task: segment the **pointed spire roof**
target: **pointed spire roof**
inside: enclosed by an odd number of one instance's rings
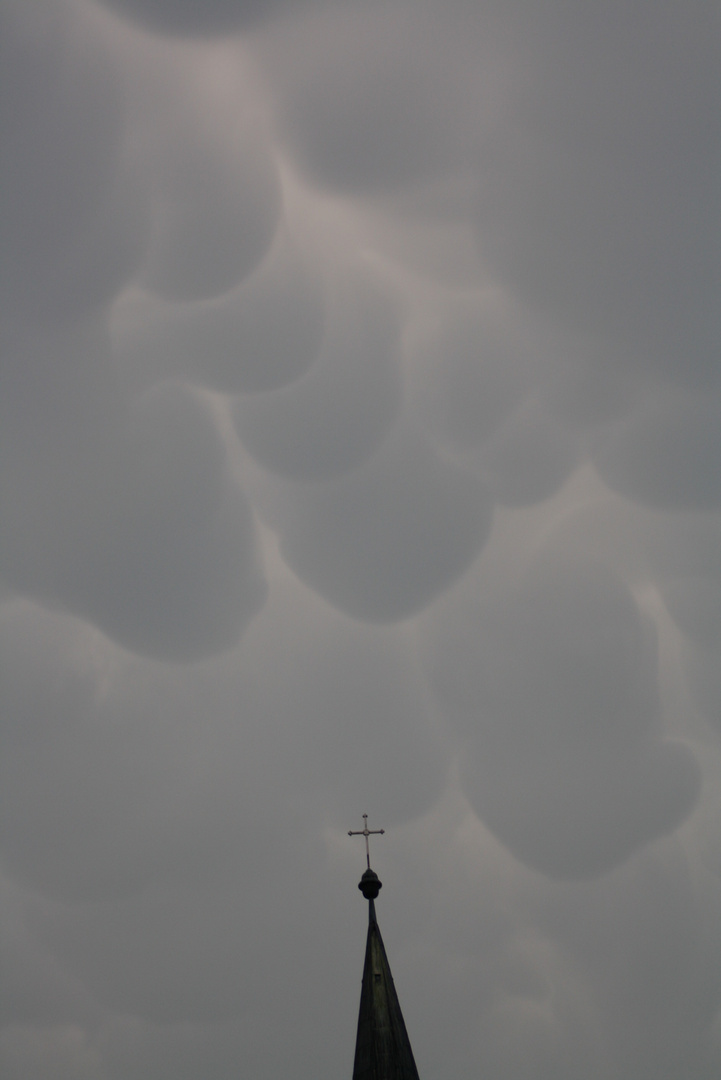
[[[369,866],[364,873],[358,887],[369,902],[369,921],[363,974],[353,1075],[353,1080],[419,1080],[418,1074],[385,949],[376,917],[374,902],[382,885],[376,874]]]

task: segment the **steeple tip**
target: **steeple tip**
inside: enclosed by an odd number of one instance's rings
[[[359,888],[368,901],[369,917],[353,1071],[353,1080],[419,1080],[418,1073],[380,931],[376,918],[374,901],[382,885],[376,873],[368,866],[361,878]]]

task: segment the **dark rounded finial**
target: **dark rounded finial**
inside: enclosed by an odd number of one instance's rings
[[[375,872],[369,867],[363,874],[358,886],[366,900],[373,900],[377,897],[382,886],[382,883]]]

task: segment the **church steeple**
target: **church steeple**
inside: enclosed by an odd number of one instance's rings
[[[369,904],[369,921],[363,974],[353,1074],[353,1080],[419,1080],[418,1074],[375,912],[375,902],[382,884],[371,867],[367,847],[367,867],[358,886]],[[368,843],[367,815],[364,815],[364,830],[360,831]]]

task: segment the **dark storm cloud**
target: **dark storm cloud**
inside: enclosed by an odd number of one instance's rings
[[[4,322],[17,318],[49,323],[68,322],[110,300],[135,268],[144,250],[147,219],[146,199],[124,153],[125,110],[122,75],[102,40],[78,20],[76,10],[70,5],[27,5],[9,2],[2,9],[0,140],[3,178],[0,212],[3,268],[0,280],[0,306]]]
[[[101,626],[129,647],[165,658],[192,659],[233,645],[266,597],[251,507],[241,489],[226,475],[224,448],[207,407],[180,386],[164,384],[147,393],[132,416],[114,467],[107,468],[111,486],[98,495],[100,505],[91,508],[103,521],[93,540],[93,549],[68,570],[82,609],[96,618]]]
[[[579,459],[579,443],[575,432],[566,428],[537,400],[531,398],[513,412],[507,420],[482,448],[478,458],[478,465],[498,503],[513,506],[531,504],[549,497],[560,489],[572,472]]]
[[[284,573],[241,654],[189,668],[154,665],[121,654],[84,624],[24,603],[6,606],[0,631],[7,698],[5,718],[13,726],[2,750],[5,864],[33,889],[21,902],[29,943],[19,976],[4,968],[8,998],[19,1012],[30,967],[28,949],[58,957],[65,987],[54,991],[52,964],[37,974],[37,995],[57,994],[53,1017],[85,1022],[87,1006],[73,985],[78,984],[103,1011],[111,1008],[138,1018],[144,1040],[151,1024],[189,1021],[205,1045],[204,1024],[256,1010],[266,1000],[292,1005],[299,988],[293,976],[292,993],[277,984],[276,947],[292,951],[311,934],[310,952],[302,966],[311,971],[328,930],[325,915],[308,924],[308,905],[315,906],[324,863],[317,839],[318,827],[352,803],[374,800],[388,826],[395,826],[431,806],[444,779],[447,760],[410,648],[394,633],[376,634],[308,601],[307,592]],[[38,814],[29,778],[35,775],[45,790],[43,814]],[[134,945],[148,934],[142,961]],[[161,1039],[165,1058],[170,1032]],[[248,982],[249,967],[259,974]]]
[[[246,393],[270,390],[294,381],[306,372],[320,351],[325,321],[325,301],[320,269],[301,252],[290,237],[279,236],[262,265],[236,288],[213,300],[181,304],[164,304],[148,294],[131,292],[117,307],[112,323],[114,350],[121,370],[142,388],[161,378],[185,378],[224,393]]]
[[[193,35],[212,35],[247,29],[268,18],[288,5],[288,0],[98,0],[119,13],[130,17],[143,26],[166,34]]]
[[[378,6],[370,20],[363,6],[340,4],[321,9],[299,24],[289,22],[289,33],[280,32],[261,44],[266,65],[272,73],[279,99],[284,135],[312,180],[347,193],[376,193],[444,173],[469,159],[473,113],[477,122],[486,105],[478,88],[479,77],[478,52],[465,48],[462,33],[457,33],[457,19],[433,10],[426,4]]]
[[[504,316],[484,306],[482,297],[476,295],[454,303],[419,339],[409,353],[413,402],[438,444],[460,464],[484,478],[492,495],[499,503],[514,505],[536,502],[553,494],[567,478],[578,460],[579,443],[574,424],[569,426],[552,413],[539,391],[553,373],[553,361],[541,334],[535,336],[516,312]]]
[[[601,447],[596,457],[597,468],[609,485],[628,497],[651,505],[705,509],[718,508],[721,503],[721,394],[696,395],[678,391],[662,393],[645,401],[641,407],[614,425],[602,436]]]
[[[528,64],[525,81],[504,126],[479,148],[478,244],[492,271],[530,304],[546,311],[564,324],[604,340],[624,360],[650,364],[685,381],[707,380],[715,368],[719,204],[716,159],[718,140],[718,36],[707,6],[639,4],[630,10],[568,12],[564,4],[540,4],[516,39]]]
[[[279,219],[280,193],[275,164],[268,148],[253,131],[243,132],[228,146],[205,136],[202,127],[197,131],[172,130],[154,146],[151,156],[153,213],[149,247],[139,280],[141,285],[167,300],[182,301],[205,299],[228,291],[255,268],[270,246]]]
[[[677,578],[673,578],[666,582],[661,591],[667,608],[678,627],[694,640],[710,646],[721,637],[721,581],[708,577],[688,576]]]
[[[369,457],[390,429],[401,405],[400,338],[400,314],[381,283],[359,268],[339,268],[327,297],[328,313],[326,331],[319,355],[302,379],[272,393],[238,398],[232,409],[239,440],[260,465],[293,479],[325,480],[348,472]]]
[[[0,629],[4,695],[2,813],[6,864],[39,891],[53,898],[93,899],[123,897],[156,878],[184,883],[261,872],[279,843],[286,849],[297,841],[285,828],[301,791],[304,816],[296,825],[299,843],[352,799],[378,801],[389,824],[407,820],[431,806],[445,776],[448,756],[411,649],[400,635],[357,625],[310,598],[305,590],[286,574],[277,580],[269,605],[253,623],[242,651],[190,667],[156,665],[122,653],[85,623],[21,601],[4,605]],[[34,811],[32,775],[41,779],[47,811],[39,817]],[[126,791],[133,791],[132,806],[124,806]]]
[[[410,422],[400,422],[370,459],[343,478],[314,484],[293,484],[259,478],[259,486],[267,489],[267,499],[261,498],[260,509],[279,536],[283,557],[298,576],[337,608],[356,618],[383,623],[404,619],[426,606],[471,564],[483,546],[491,527],[492,505],[483,481],[440,457]]]
[[[24,910],[22,890],[4,877],[0,882],[0,896],[5,916],[0,934],[0,960],[2,964],[3,978],[0,994],[0,1009],[4,1032],[27,1024],[29,1032],[39,1022],[50,1026],[97,1019],[97,1010],[80,981],[73,978],[66,969],[38,940],[27,925]]]
[[[700,903],[694,888],[692,869],[679,844],[673,844],[663,851],[651,847],[594,885],[579,884],[542,890],[536,898],[542,910],[538,923],[553,940],[563,941],[564,952],[585,974],[612,1038],[597,1052],[607,1059],[601,1075],[614,1068],[623,1076],[648,1075],[670,1068],[709,1080],[714,1076],[713,1024],[719,996],[719,967],[718,942],[713,930],[719,907]],[[654,970],[654,980],[648,981],[649,966]],[[621,938],[627,944],[618,949]]]
[[[416,406],[433,434],[441,444],[459,454],[466,450],[472,450],[487,440],[538,383],[540,374],[535,342],[518,333],[516,326],[500,318],[495,310],[484,308],[482,296],[474,295],[451,306],[419,338],[411,352],[410,359]]]
[[[429,618],[428,671],[432,686],[460,730],[464,748],[463,788],[485,822],[520,858],[548,873],[583,877],[607,870],[654,836],[674,829],[693,808],[699,787],[698,769],[691,753],[683,744],[661,741],[654,631],[644,623],[626,586],[608,570],[589,561],[575,565],[545,560],[534,563],[513,591],[506,590],[502,598],[469,592],[444,612],[443,601]]]
[[[151,389],[124,415],[112,417],[104,432],[71,430],[60,440],[32,430],[7,449],[0,475],[5,509],[2,530],[2,570],[8,582],[20,591],[92,618],[127,646],[164,658],[189,659],[232,645],[264,600],[265,590],[251,509],[244,495],[226,473],[225,450],[208,405],[180,384],[166,383]]]
[[[112,41],[86,9],[73,3],[38,7],[5,6],[3,150],[9,154],[5,187],[6,270],[0,303],[5,311],[0,378],[2,420],[0,475],[3,509],[0,571],[11,588],[88,615],[130,647],[184,660],[233,644],[264,598],[251,510],[243,494],[225,473],[225,448],[210,409],[178,384],[151,389],[141,401],[131,399],[139,381],[128,377],[113,354],[105,317],[109,302],[133,275],[183,295],[212,295],[249,274],[272,240],[280,211],[277,178],[269,148],[243,114],[238,121],[238,137],[228,149],[199,122],[179,126],[158,92],[149,95],[150,106],[143,115]],[[224,214],[230,214],[235,228],[222,227],[226,248],[211,238]],[[148,137],[149,116],[166,119],[162,139]],[[158,65],[172,85],[172,67]],[[173,198],[174,213],[167,217],[167,198]],[[139,384],[152,388],[158,375]]]
[[[586,6],[426,0],[376,3],[178,0],[0,0],[0,235],[4,256],[0,290],[0,935],[3,1005],[0,1071],[11,1080],[144,1080],[350,1074],[362,949],[361,846],[346,835],[365,809],[386,833],[371,850],[383,881],[382,922],[421,1074],[496,1080],[717,1080],[721,1058],[720,632],[721,520],[718,507],[717,238],[718,44],[709,7],[695,1]]]
[[[721,651],[721,578],[708,576],[686,575],[667,579],[660,590],[667,610],[685,638],[682,648],[682,662],[685,679],[695,705],[715,728],[721,727],[721,667],[718,662]]]
[[[721,708],[719,704],[721,692],[721,678],[718,659],[721,640],[717,638],[711,646],[691,648],[687,646],[682,650],[682,664],[685,681],[690,693],[694,705],[712,726],[717,730],[721,729]]]

